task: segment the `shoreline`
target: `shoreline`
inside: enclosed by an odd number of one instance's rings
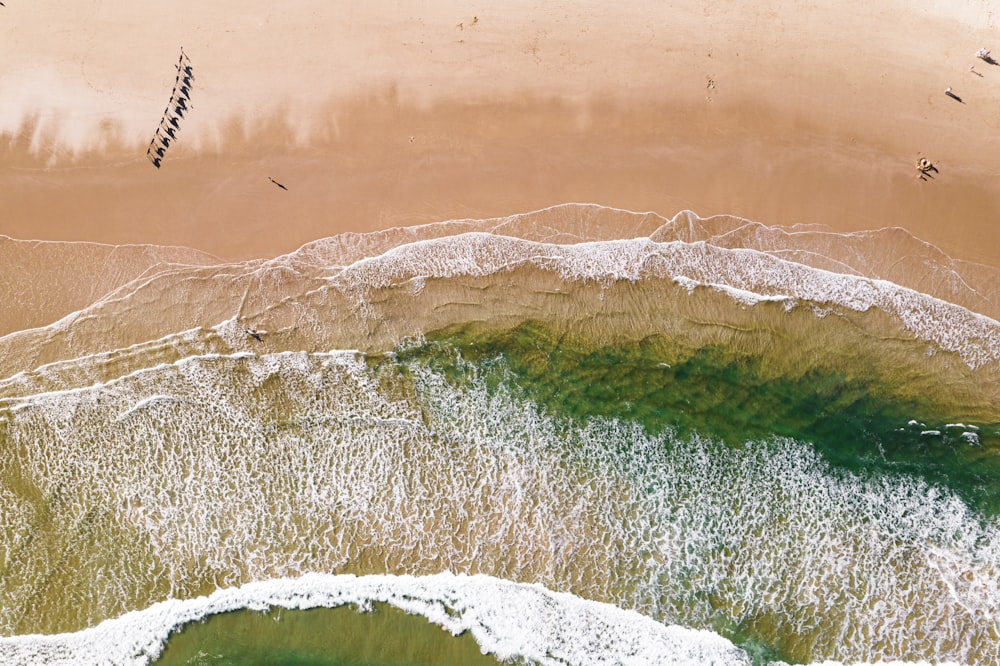
[[[317,343],[288,310],[288,302],[317,305],[315,292],[330,292],[347,313],[358,289],[373,289],[378,299],[418,298],[423,288],[414,282],[431,278],[504,277],[504,267],[493,253],[543,269],[550,255],[561,257],[550,268],[558,274],[576,264],[588,274],[581,257],[608,261],[608,273],[596,276],[601,284],[669,277],[681,282],[693,278],[711,288],[747,291],[765,298],[780,296],[857,309],[889,307],[911,332],[943,326],[942,312],[951,311],[971,328],[965,332],[970,359],[993,344],[974,331],[1000,322],[1000,305],[993,296],[1000,287],[1000,269],[955,260],[902,229],[842,234],[811,226],[786,230],[727,215],[704,219],[686,211],[671,218],[591,205],[558,205],[528,214],[481,220],[463,220],[340,235],[308,243],[295,251],[272,259],[225,262],[204,253],[175,247],[99,245],[80,243],[2,240],[0,281],[25,297],[0,308],[0,345],[27,370],[24,362],[45,363],[140,345],[157,345],[167,336],[211,328],[237,318],[254,326],[285,331],[293,336],[285,344],[310,349]],[[931,320],[924,322],[908,309],[871,294],[907,294]],[[364,346],[373,340],[338,338],[334,345]],[[670,261],[669,275],[660,275],[657,262]],[[927,340],[951,339],[942,329]],[[417,331],[426,317],[415,312]],[[622,250],[633,258],[611,259]]]
[[[691,209],[701,217],[732,215],[773,227],[824,226],[841,233],[901,227],[957,259],[1000,267],[1000,259],[989,249],[1000,246],[1000,228],[992,217],[1000,210],[999,157],[975,164],[945,165],[931,183],[916,179],[915,158],[896,146],[882,148],[808,128],[783,136],[797,121],[765,108],[718,109],[678,106],[671,102],[573,104],[559,99],[528,98],[441,103],[425,109],[388,97],[364,96],[332,105],[325,126],[312,132],[316,140],[308,147],[295,144],[295,128],[276,117],[262,120],[256,130],[236,121],[225,139],[195,150],[181,143],[157,172],[142,155],[142,148],[121,146],[109,152],[82,158],[78,164],[47,166],[23,146],[8,150],[0,197],[13,202],[1,232],[24,240],[61,240],[190,247],[230,261],[274,257],[328,236],[459,219],[504,217],[577,201],[668,216]],[[268,182],[268,176],[288,186],[285,192]]]
[[[501,331],[534,322],[549,326],[567,336],[578,333],[599,346],[662,336],[684,340],[694,348],[719,345],[750,355],[773,356],[776,365],[796,359],[798,367],[874,371],[891,387],[893,378],[912,372],[889,392],[930,396],[941,383],[949,385],[948,401],[958,413],[993,423],[1000,413],[1000,393],[992,389],[1000,366],[1000,323],[951,303],[885,281],[791,264],[764,252],[705,245],[658,244],[642,240],[573,245],[554,245],[481,234],[449,235],[400,246],[385,254],[359,244],[348,266],[334,269],[328,260],[343,247],[321,247],[274,262],[178,267],[123,287],[118,293],[47,328],[18,331],[0,338],[3,380],[0,393],[10,398],[104,383],[146,368],[157,368],[199,355],[305,353],[344,348],[373,353],[389,352],[402,343],[466,325]],[[536,230],[546,225],[537,215],[525,225]],[[246,328],[263,332],[264,340],[249,339]],[[772,351],[784,345],[791,350],[786,358]]]
[[[0,464],[1,657],[91,660],[150,657],[170,631],[215,609],[346,600],[362,605],[390,597],[457,630],[477,632],[476,613],[504,624],[521,643],[539,627],[538,655],[608,647],[614,654],[685,654],[686,626],[697,629],[691,653],[725,661],[740,643],[759,661],[863,663],[883,659],[1000,663],[996,626],[1000,517],[1000,165],[1000,66],[975,57],[978,48],[999,51],[998,20],[982,0],[816,0],[644,0],[565,3],[391,0],[349,5],[311,0],[282,5],[255,0],[66,3],[10,0],[0,10],[0,287],[0,445],[9,453]],[[181,44],[193,67],[193,91],[182,106],[175,95]],[[442,571],[509,578],[475,586]],[[150,160],[153,137],[167,155]],[[406,578],[345,578],[390,572]],[[69,636],[28,635],[87,628]]]

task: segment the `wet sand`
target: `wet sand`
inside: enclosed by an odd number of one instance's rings
[[[456,3],[379,3],[339,10],[314,0],[283,9],[268,3],[178,3],[142,9],[120,1],[70,8],[44,1],[7,6],[0,29],[4,59],[0,197],[9,204],[0,231],[13,238],[189,246],[229,260],[274,256],[326,235],[455,218],[500,216],[567,202],[591,202],[633,210],[739,215],[768,225],[822,224],[843,232],[901,226],[954,257],[997,265],[1000,155],[1000,69],[973,57],[996,27],[994,17],[970,2],[917,10],[895,1],[832,3],[806,9],[778,0],[767,3],[580,3],[542,8],[520,1],[499,10]],[[190,56],[196,76],[190,111],[159,172],[142,156],[170,92],[180,45]],[[932,180],[920,181],[913,165],[922,154],[940,168]],[[948,85],[964,98],[960,104],[942,93]],[[267,181],[269,176],[289,187],[284,192]]]

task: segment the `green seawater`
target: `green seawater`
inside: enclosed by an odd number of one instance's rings
[[[596,417],[639,423],[650,433],[672,432],[671,442],[704,435],[732,449],[754,447],[780,436],[809,444],[830,466],[830,472],[862,479],[910,477],[955,494],[987,520],[1000,513],[1000,426],[966,419],[944,390],[939,394],[911,395],[894,384],[900,380],[873,365],[862,367],[828,367],[806,363],[792,372],[775,372],[775,367],[788,368],[769,352],[751,354],[720,346],[680,349],[669,339],[653,337],[609,347],[557,334],[543,324],[533,322],[510,330],[474,333],[461,328],[444,332],[396,353],[397,371],[407,372],[408,364],[429,365],[456,385],[477,382],[518,395],[541,406],[548,414],[581,425]],[[749,617],[738,622],[720,616],[714,630],[744,648],[757,665],[779,660],[801,664],[796,654],[812,652],[787,635],[777,645],[764,617]]]
[[[274,609],[267,613],[245,610],[211,616],[204,621],[187,625],[170,638],[160,658],[154,662],[158,666],[481,666],[501,663],[491,656],[482,654],[474,638],[469,633],[455,637],[421,617],[413,616],[384,604],[375,604],[373,612],[359,612],[355,607],[321,608],[306,610]]]
[[[714,631],[738,644],[760,665],[778,659],[797,664],[840,655],[836,623],[851,634],[850,655],[888,654],[907,659],[933,659],[937,632],[970,648],[961,663],[995,663],[995,636],[985,614],[969,619],[965,606],[940,610],[955,596],[938,583],[944,579],[973,601],[991,604],[995,587],[990,530],[1000,506],[999,426],[966,418],[947,391],[899,391],[900,378],[880,364],[787,362],[768,349],[741,351],[719,345],[691,347],[658,336],[610,345],[558,334],[541,323],[503,331],[452,330],[366,360],[377,387],[352,383],[336,363],[319,372],[317,358],[302,372],[291,367],[255,380],[255,360],[206,360],[201,366],[232,369],[229,375],[204,374],[236,396],[255,391],[244,412],[264,435],[246,438],[242,419],[220,420],[190,451],[238,451],[220,470],[238,474],[250,467],[274,486],[247,482],[273,502],[264,530],[246,532],[267,549],[282,539],[282,518],[300,510],[299,472],[317,470],[341,503],[351,499],[357,474],[328,472],[367,444],[369,455],[347,469],[410,481],[411,470],[422,477],[396,496],[403,511],[374,514],[370,528],[402,530],[413,522],[392,523],[471,474],[461,467],[452,475],[435,473],[478,452],[475,446],[453,446],[465,436],[497,439],[525,445],[513,452],[482,450],[487,469],[518,469],[520,453],[542,454],[523,465],[529,501],[518,525],[538,526],[537,533],[485,541],[496,550],[530,543],[528,566],[552,552],[534,546],[553,534],[572,544],[580,537],[582,557],[551,560],[565,567],[542,581],[556,588],[630,608],[662,620]],[[362,614],[353,608],[227,613],[184,627],[171,638],[159,664],[492,664],[469,634],[455,638],[424,620],[378,605],[376,613]],[[934,502],[936,486],[978,511],[952,534],[927,515],[894,532],[915,500],[950,512],[954,506]],[[111,545],[125,542],[112,519],[121,512],[89,509],[70,524],[81,545],[102,537]],[[60,557],[36,586],[64,605],[76,550],[49,546]],[[86,489],[95,485],[89,479],[52,486],[40,512],[23,517],[45,526],[60,509],[64,487]],[[455,485],[460,490],[426,512],[435,519],[469,497],[473,515],[493,515],[470,486]],[[410,562],[389,548],[353,556],[358,568],[400,570]],[[447,523],[414,540],[430,556],[449,553],[452,530]],[[259,499],[236,486],[217,495],[234,506],[233,517],[256,515]],[[524,520],[568,515],[566,503],[598,488],[595,513],[582,501],[582,520],[568,520],[565,535],[558,520]],[[107,409],[67,400],[76,423],[103,418]],[[902,642],[863,633],[884,619],[907,636]],[[383,461],[371,458],[396,436],[412,446]],[[913,493],[878,511],[865,512],[896,486]],[[135,416],[175,415],[174,402],[162,401]],[[338,514],[307,514],[306,528],[334,523]],[[532,420],[540,412],[549,431],[533,440]],[[322,553],[315,568],[332,572],[336,560]],[[221,586],[191,576],[199,584],[187,597]],[[668,557],[646,535],[667,535]],[[352,391],[388,401],[359,401],[353,413]],[[386,427],[356,418],[371,413],[391,423]],[[910,607],[925,611],[927,619],[897,615]],[[967,559],[929,559],[951,551]],[[487,549],[495,568],[508,562]],[[87,456],[100,456],[105,447],[93,444]],[[547,494],[551,481],[568,492]],[[153,451],[188,450],[175,443]],[[137,399],[123,388],[126,408]],[[175,386],[161,378],[155,392]],[[497,488],[517,477],[503,473]],[[856,506],[844,497],[870,497]],[[250,571],[246,580],[270,576]],[[891,483],[901,478],[926,484]],[[322,510],[338,504],[325,498]]]
[[[496,387],[501,383],[542,406],[551,414],[582,422],[591,417],[605,417],[637,422],[653,433],[671,430],[682,438],[695,434],[718,438],[734,448],[777,436],[808,442],[834,467],[864,476],[888,474],[911,475],[951,490],[987,517],[1000,512],[1000,424],[969,421],[948,402],[946,393],[903,398],[893,388],[894,379],[869,367],[829,368],[804,365],[800,371],[774,376],[773,355],[740,353],[717,345],[694,350],[677,348],[669,339],[655,337],[617,346],[598,346],[560,336],[538,322],[503,331],[474,334],[462,328],[444,332],[399,352],[399,363],[427,363],[459,384],[474,374]],[[967,427],[944,427],[958,422]]]

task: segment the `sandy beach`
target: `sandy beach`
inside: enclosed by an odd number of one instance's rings
[[[478,597],[500,600],[513,617],[509,642],[473,619],[460,630],[500,656],[539,655],[535,663],[606,663],[627,654],[644,663],[688,663],[676,647],[618,647],[609,636],[644,634],[642,616],[712,663],[1000,663],[1000,583],[1000,61],[997,12],[984,0],[733,0],[463,3],[446,0],[172,2],[5,0],[0,13],[0,473],[0,662],[63,662],[156,663],[162,645],[205,616],[232,610],[382,603],[383,575],[438,586],[437,575],[468,577],[470,597],[437,590],[474,615]],[[458,622],[435,593],[402,587],[405,612]],[[534,622],[487,580],[530,585],[543,618]],[[304,620],[266,618],[304,655]],[[210,629],[189,644],[197,654],[227,642]],[[587,609],[594,604],[627,618],[594,625]],[[361,588],[355,602],[332,587],[343,573]],[[519,642],[528,628],[546,634],[529,652]],[[557,594],[568,615],[559,620],[545,590]],[[337,626],[309,632],[341,644]]]
[[[591,2],[543,6],[518,1],[502,9],[462,3],[378,2],[348,9],[308,0],[289,8],[266,3],[186,1],[146,7],[111,1],[71,7],[44,0],[7,4],[0,19],[0,43],[6,67],[0,79],[0,196],[6,203],[0,233],[16,238],[189,246],[228,260],[274,256],[324,236],[449,219],[506,215],[566,202],[585,202],[670,215],[687,208],[701,215],[733,214],[769,225],[821,224],[843,232],[901,226],[956,258],[998,265],[1000,197],[1000,68],[974,57],[997,27],[992,12],[974,2],[915,8],[895,1],[826,3],[803,9],[797,3]],[[191,107],[159,171],[143,156],[173,86],[176,61],[182,45],[194,68]],[[913,165],[923,155],[939,169],[923,182]],[[961,103],[943,94],[948,86],[963,98]]]

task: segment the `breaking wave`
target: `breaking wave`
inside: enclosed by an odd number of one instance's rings
[[[831,469],[807,443],[783,438],[730,447],[707,438],[651,434],[635,424],[601,418],[573,426],[479,377],[475,366],[465,367],[469,384],[415,362],[402,368],[389,358],[380,367],[356,352],[191,358],[92,388],[45,394],[8,403],[1,426],[10,457],[0,464],[0,474],[23,481],[5,492],[2,528],[6,593],[0,620],[7,633],[31,626],[56,631],[82,626],[168,598],[183,599],[255,581],[324,572],[433,574],[444,570],[531,582],[642,613],[659,622],[753,637],[788,652],[867,662],[877,656],[913,659],[922,655],[994,663],[1000,536],[996,520],[982,520],[951,492],[907,476],[864,476]],[[102,565],[113,552],[114,568]]]
[[[10,311],[25,324],[0,337],[0,629],[0,657],[14,661],[146,663],[174,630],[209,615],[240,608],[391,604],[456,632],[471,631],[485,651],[547,663],[602,663],[633,654],[633,663],[759,663],[752,646],[766,646],[767,659],[1000,663],[1000,524],[946,484],[895,469],[895,459],[867,470],[832,464],[810,438],[754,434],[735,443],[702,431],[657,430],[625,417],[567,415],[539,401],[508,368],[505,354],[472,360],[450,341],[542,323],[557,342],[547,354],[565,353],[571,339],[587,339],[597,349],[666,345],[674,356],[648,357],[657,368],[704,350],[737,349],[734,364],[762,360],[763,380],[860,377],[909,405],[941,404],[937,422],[913,412],[910,459],[967,452],[989,458],[1000,410],[1000,336],[994,271],[953,261],[894,229],[872,236],[771,230],[737,218],[662,217],[590,206],[566,206],[498,220],[463,221],[318,241],[284,257],[228,265],[178,250],[116,253],[89,247],[80,267],[99,259],[108,267],[97,294],[78,285],[52,306],[43,297]],[[654,392],[631,391],[638,374],[601,387],[597,399],[632,409],[624,395],[644,395],[646,411],[661,408]],[[719,396],[690,382],[680,411],[720,414]],[[808,406],[820,413],[847,399],[835,381]],[[406,355],[435,335],[436,356]],[[70,266],[44,284],[72,286]],[[733,367],[705,365],[705,371],[736,377]],[[614,362],[594,352],[589,368]],[[736,424],[750,408],[735,404]],[[579,381],[607,381],[600,371]]]
[[[165,601],[77,633],[0,639],[0,659],[7,663],[58,665],[62,664],[101,663],[118,665],[149,664],[158,657],[172,632],[214,614],[244,609],[265,610],[273,608],[300,609],[353,605],[368,611],[377,601],[423,617],[456,635],[469,631],[485,652],[504,660],[517,658],[544,665],[624,663],[628,664],[749,666],[750,658],[730,642],[710,632],[660,624],[638,613],[548,590],[539,585],[518,584],[486,576],[467,576],[444,573],[421,577],[372,575],[366,576],[309,574],[297,579],[263,581],[193,599]]]

